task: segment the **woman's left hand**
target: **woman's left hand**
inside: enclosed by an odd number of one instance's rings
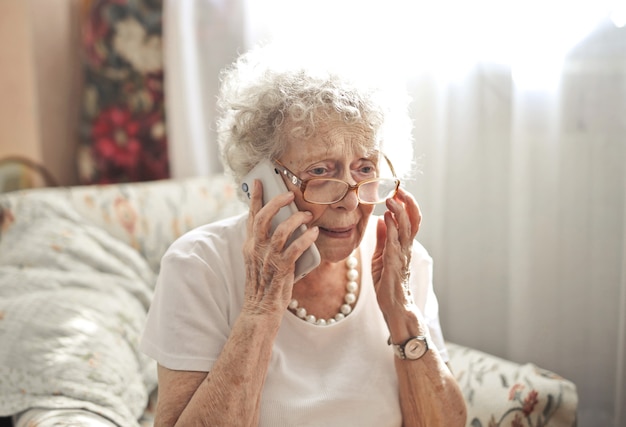
[[[408,280],[410,273],[410,265],[412,245],[419,228],[421,220],[421,214],[418,204],[411,194],[400,188],[397,194],[386,202],[387,210],[384,215],[384,219],[379,219],[377,226],[377,242],[372,261],[372,275],[379,305],[383,314],[389,323],[388,313],[401,312],[400,308],[406,308],[413,303],[408,290]]]

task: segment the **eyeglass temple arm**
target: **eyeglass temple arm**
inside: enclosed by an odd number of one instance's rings
[[[300,179],[290,171],[276,159],[272,159],[272,161],[274,165],[283,175],[287,176],[290,182],[294,185],[300,188],[302,187],[303,183],[301,179]]]
[[[388,165],[391,171],[394,178],[397,178],[397,176],[394,168],[389,158],[384,154],[382,154]]]

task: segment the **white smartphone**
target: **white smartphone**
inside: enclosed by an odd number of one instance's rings
[[[240,191],[243,191],[248,202],[251,197],[251,193],[255,179],[259,179],[262,183],[263,187],[263,205],[273,198],[288,191],[288,190],[279,172],[269,160],[264,160],[255,166],[244,178],[240,186]],[[319,252],[314,243],[297,259],[295,267],[295,282],[301,279],[320,264],[321,260]],[[298,210],[294,202],[280,209],[273,219],[271,225],[271,230],[273,233],[276,227]],[[295,230],[288,240],[287,245],[289,244],[307,230],[307,226],[303,224]]]

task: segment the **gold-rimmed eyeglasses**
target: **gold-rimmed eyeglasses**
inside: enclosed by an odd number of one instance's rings
[[[276,159],[272,160],[278,171],[287,178],[289,182],[296,186],[301,190],[304,200],[310,203],[326,205],[337,203],[344,199],[350,191],[355,190],[356,195],[359,203],[371,205],[382,203],[396,194],[400,185],[400,181],[396,176],[395,171],[389,159],[384,156],[393,176],[392,178],[377,178],[367,179],[359,182],[354,186],[345,181],[333,178],[314,178],[302,180]]]

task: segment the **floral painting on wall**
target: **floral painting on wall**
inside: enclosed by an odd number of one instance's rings
[[[82,29],[83,65],[84,76],[81,112],[80,142],[77,158],[80,182],[84,184],[100,184],[164,179],[169,177],[169,168],[165,119],[162,43],[162,0],[84,0]]]

